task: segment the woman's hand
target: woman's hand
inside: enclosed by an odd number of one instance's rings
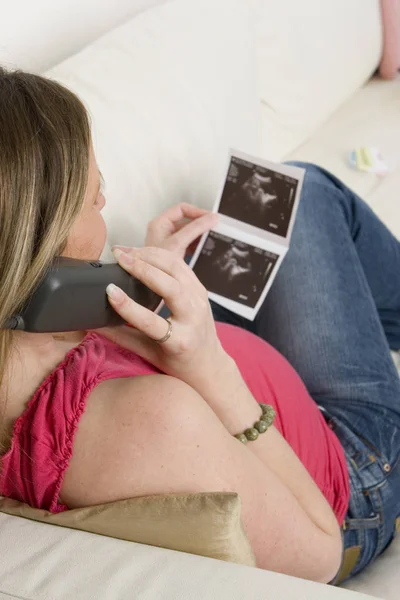
[[[145,242],[145,246],[157,247],[172,251],[183,258],[189,253],[193,254],[199,238],[217,224],[218,219],[218,215],[191,205],[186,203],[181,203],[168,209],[149,223]]]
[[[213,378],[230,368],[231,360],[223,349],[217,336],[206,290],[192,271],[179,256],[169,251],[157,248],[130,249],[127,253],[116,248],[114,253],[121,267],[163,298],[171,311],[172,334],[168,340],[160,344],[153,340],[162,339],[168,331],[168,321],[133,301],[121,290],[112,285],[107,288],[110,303],[114,309],[131,327],[103,328],[99,332],[120,345],[136,353],[162,371],[183,381],[196,389],[204,378]]]

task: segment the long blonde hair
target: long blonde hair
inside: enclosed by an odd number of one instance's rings
[[[8,71],[0,66],[0,386],[3,390],[0,399],[0,435],[4,429],[3,420],[6,402],[4,387],[6,368],[12,346],[13,333],[2,328],[7,320],[21,308],[36,286],[54,258],[62,252],[73,224],[83,206],[88,179],[90,143],[90,123],[88,114],[83,104],[73,93],[56,82],[37,75],[19,71]]]

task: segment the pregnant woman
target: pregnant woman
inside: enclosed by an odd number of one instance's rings
[[[290,250],[257,319],[251,324],[216,306],[210,307],[206,291],[182,259],[187,247],[215,224],[215,216],[185,204],[171,209],[149,224],[145,249],[114,249],[119,265],[164,297],[171,310],[170,322],[134,303],[111,283],[107,290],[112,307],[133,327],[52,334],[0,331],[0,397],[1,421],[0,494],[55,512],[149,494],[236,491],[242,499],[242,521],[259,567],[324,582],[358,572],[374,560],[392,541],[400,508],[400,381],[388,348],[400,348],[400,244],[361,200],[330,174],[314,166],[304,165],[306,176]],[[77,97],[57,83],[33,74],[0,71],[0,328],[25,303],[55,257],[61,255],[84,259],[98,259],[107,235],[101,212],[105,202],[100,186],[100,176],[92,147],[88,115]],[[351,547],[354,560],[342,571],[342,558]],[[188,223],[181,228],[181,217],[188,217]]]

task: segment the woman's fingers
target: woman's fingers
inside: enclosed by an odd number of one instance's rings
[[[168,275],[183,287],[185,287],[190,284],[193,289],[201,285],[197,278],[182,258],[169,250],[158,248],[146,247],[134,250],[132,248],[127,259],[125,254],[120,252],[118,249],[113,252],[120,265],[126,270],[141,280],[146,285],[152,289],[150,283],[158,286],[157,278],[159,278],[157,270],[164,275]]]
[[[186,203],[182,203],[171,207],[166,210],[160,215],[151,221],[148,226],[147,231],[145,245],[150,246],[158,246],[170,239],[172,235],[184,225],[186,220],[195,220],[205,215],[210,214],[208,211]]]
[[[119,265],[153,291],[165,299],[169,298],[173,298],[180,295],[181,288],[181,284],[177,277],[177,268],[173,274],[173,269],[165,270],[144,260],[137,254],[127,254],[117,250],[114,253],[118,261]]]
[[[121,251],[129,255],[136,251],[139,248],[135,248],[130,246],[114,245],[111,249],[115,257],[117,257],[116,254],[119,251]]]
[[[177,222],[185,218],[190,219],[195,219],[209,213],[209,211],[200,208],[187,203],[181,203],[167,209],[158,217],[154,221],[158,219],[167,219],[172,222]]]
[[[150,241],[145,245],[152,245],[152,240],[163,240],[167,238],[175,232],[180,223],[186,219],[196,219],[208,213],[208,211],[185,203],[183,203],[170,207],[149,223],[147,230],[146,240]]]
[[[171,243],[179,249],[185,250],[191,244],[205,233],[217,225],[218,221],[218,215],[215,213],[208,213],[186,224],[171,236]]]
[[[107,294],[110,302],[115,311],[128,323],[144,334],[149,338],[153,340],[161,339],[167,332],[169,326],[165,319],[148,310],[148,309],[131,300],[123,290],[113,284],[109,284],[106,289]],[[139,348],[135,345],[140,343],[140,338],[135,338],[132,334],[131,341],[137,341],[133,345],[132,350],[137,351]],[[121,336],[121,332],[117,330],[116,337]],[[114,339],[117,343],[121,343],[121,339]]]
[[[182,315],[187,313],[195,303],[197,299],[206,295],[206,291],[192,271],[181,258],[169,251],[158,248],[143,248],[128,255],[118,250],[114,252],[120,266],[164,299],[173,313]]]

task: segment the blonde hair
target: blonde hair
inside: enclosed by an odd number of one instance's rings
[[[72,226],[83,206],[88,180],[90,141],[90,125],[88,113],[78,97],[58,83],[40,76],[20,71],[8,71],[0,66],[0,387],[3,391],[0,398],[0,434],[4,433],[4,414],[6,403],[4,388],[6,368],[12,346],[13,333],[1,328],[14,313],[18,312],[36,286],[54,258],[62,253]]]

